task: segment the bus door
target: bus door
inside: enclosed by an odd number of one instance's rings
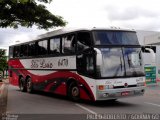
[[[77,69],[78,73],[79,73],[86,76],[94,77],[95,76],[95,72],[96,68],[95,70],[96,60],[95,62],[96,55],[94,50],[89,49],[85,50],[82,54],[77,55]]]

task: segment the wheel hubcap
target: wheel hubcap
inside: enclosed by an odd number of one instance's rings
[[[72,94],[74,97],[78,96],[79,92],[79,89],[77,87],[73,87],[72,90]]]

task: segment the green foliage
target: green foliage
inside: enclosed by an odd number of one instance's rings
[[[5,50],[1,49],[0,50],[0,71],[2,71],[2,72],[6,70],[7,68],[7,56],[5,56]]]
[[[38,26],[39,29],[46,29],[54,27],[63,26],[67,25],[66,24],[62,17],[54,15],[50,12],[48,11],[44,5],[40,4],[39,4],[35,1],[39,1],[39,3],[43,2],[44,3],[49,3],[53,0],[0,0],[0,27],[4,28],[8,27],[17,28],[20,26],[28,27],[32,27],[34,25]]]

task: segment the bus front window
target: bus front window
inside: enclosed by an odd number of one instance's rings
[[[130,31],[112,31],[101,30],[97,31],[94,31],[95,41],[95,45],[139,45],[139,43],[137,37],[136,32]]]
[[[102,58],[101,73],[101,77],[125,77],[123,76],[131,77],[140,76],[144,76],[144,72],[142,64],[141,53],[141,48],[126,48],[118,47],[120,48],[115,47],[117,48],[102,48],[100,49],[102,54]]]
[[[124,54],[125,65],[126,71],[126,76],[140,76],[144,75],[142,63],[141,50],[141,48],[123,48]]]
[[[102,62],[103,64],[101,68],[101,77],[117,77],[124,76],[124,64],[122,50],[121,48],[103,48],[101,49],[102,55],[102,59],[103,57]]]

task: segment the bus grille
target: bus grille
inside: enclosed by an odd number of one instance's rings
[[[123,86],[116,86],[112,87],[115,89],[122,88],[128,88],[133,87],[137,87],[137,85],[128,85],[127,87]]]

